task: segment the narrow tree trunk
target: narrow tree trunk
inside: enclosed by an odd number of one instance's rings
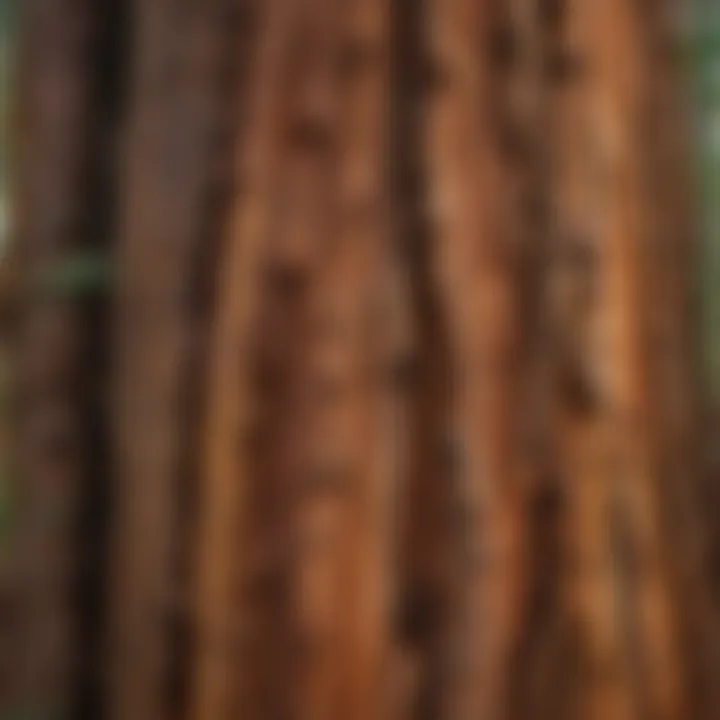
[[[81,568],[89,550],[78,543],[81,503],[88,467],[83,376],[87,345],[86,318],[76,297],[53,293],[54,280],[75,253],[89,246],[91,209],[87,202],[93,164],[90,152],[96,131],[97,112],[93,68],[93,49],[98,17],[92,3],[75,0],[59,0],[27,3],[22,7],[21,28],[17,154],[16,216],[14,257],[19,278],[16,289],[21,299],[13,364],[16,373],[14,396],[15,450],[14,475],[17,479],[18,587],[13,668],[14,711],[37,713],[49,718],[68,718],[79,685],[76,637],[80,627],[76,604]]]

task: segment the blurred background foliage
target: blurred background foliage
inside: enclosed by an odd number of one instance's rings
[[[714,0],[695,0],[689,47],[689,67],[696,127],[696,139],[698,190],[702,212],[703,248],[701,266],[699,270],[706,355],[712,394],[715,401],[720,400],[720,4]]]
[[[10,109],[13,47],[16,25],[16,13],[19,0],[0,0],[0,262],[7,244],[9,224],[10,150],[11,146],[10,133]],[[0,436],[0,581],[2,577],[2,549],[9,530],[11,517],[10,488],[7,459],[2,451],[7,445],[7,438]],[[5,431],[8,406],[8,387],[7,358],[0,343],[0,424],[2,435],[7,435]]]
[[[15,7],[17,0],[0,0],[0,247],[4,247],[7,239],[8,213],[9,157],[8,159],[10,128],[9,106],[11,77],[12,39],[15,26]]]

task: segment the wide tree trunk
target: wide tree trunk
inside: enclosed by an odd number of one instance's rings
[[[646,5],[627,0],[65,0],[29,1],[25,14],[20,112],[14,289],[1,291],[13,306],[18,490],[16,667],[9,667],[12,709],[37,705],[52,718],[172,719],[437,720],[712,720],[720,716],[718,612],[709,555],[714,509],[701,506],[700,389],[692,289],[696,232],[689,193],[687,135],[670,2]],[[39,294],[73,251],[103,249],[114,272],[101,297]]]

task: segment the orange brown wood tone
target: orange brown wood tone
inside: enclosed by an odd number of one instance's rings
[[[17,267],[29,276],[77,247],[102,247],[115,272],[101,299],[18,298],[16,457],[22,512],[18,517],[16,595],[7,622],[19,662],[0,664],[0,713],[36,707],[57,720],[709,720],[720,717],[718,612],[708,551],[713,509],[700,506],[700,398],[691,302],[695,228],[689,186],[687,135],[669,0],[108,0],[29,0],[17,214]]]

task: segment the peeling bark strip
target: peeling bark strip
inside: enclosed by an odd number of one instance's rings
[[[203,432],[204,443],[200,474],[196,570],[197,657],[190,698],[189,716],[198,720],[229,718],[231,697],[239,695],[240,713],[253,712],[243,706],[247,697],[243,667],[253,660],[244,653],[248,619],[244,614],[245,585],[244,581],[246,525],[245,507],[250,471],[248,446],[255,421],[252,376],[262,261],[267,248],[271,192],[278,155],[280,112],[286,87],[288,34],[297,12],[298,2],[268,1],[260,21],[261,38],[254,64],[254,84],[250,91],[251,113],[246,131],[238,141],[236,182],[239,194],[228,219],[226,244],[221,256],[217,307],[208,364],[208,391]]]
[[[84,437],[83,373],[85,317],[74,298],[39,298],[22,294],[13,370],[17,372],[14,398],[14,476],[18,480],[17,617],[13,619],[13,677],[10,713],[68,718],[78,686],[79,659],[75,642],[79,625],[75,604],[83,549],[77,541],[81,496],[87,471],[87,449]],[[20,8],[22,37],[18,135],[18,173],[15,239],[23,290],[34,287],[37,278],[63,262],[69,254],[88,243],[87,187],[91,162],[84,143],[94,130],[92,51],[94,28],[93,3],[82,0],[29,0]]]
[[[461,519],[455,554],[453,603],[442,716],[450,718],[502,717],[509,659],[517,639],[521,572],[519,552],[521,524],[515,424],[515,393],[518,344],[516,280],[510,223],[512,179],[498,149],[494,112],[501,100],[489,60],[494,42],[503,42],[501,11],[495,3],[478,0],[429,1],[426,23],[433,83],[426,139],[431,211],[436,230],[434,257],[436,263],[438,288],[449,334],[454,413],[453,442],[458,453],[457,508]]]
[[[211,180],[212,146],[217,110],[215,93],[226,31],[223,23],[222,0],[179,4],[162,0],[140,1],[135,9],[137,48],[120,207],[115,335],[116,469],[114,545],[111,603],[111,661],[108,715],[118,720],[159,720],[168,716],[172,662],[171,621],[177,600],[176,556],[179,546],[178,506],[184,479],[186,430],[193,414],[187,411],[192,310],[189,306],[206,218],[206,187]]]

